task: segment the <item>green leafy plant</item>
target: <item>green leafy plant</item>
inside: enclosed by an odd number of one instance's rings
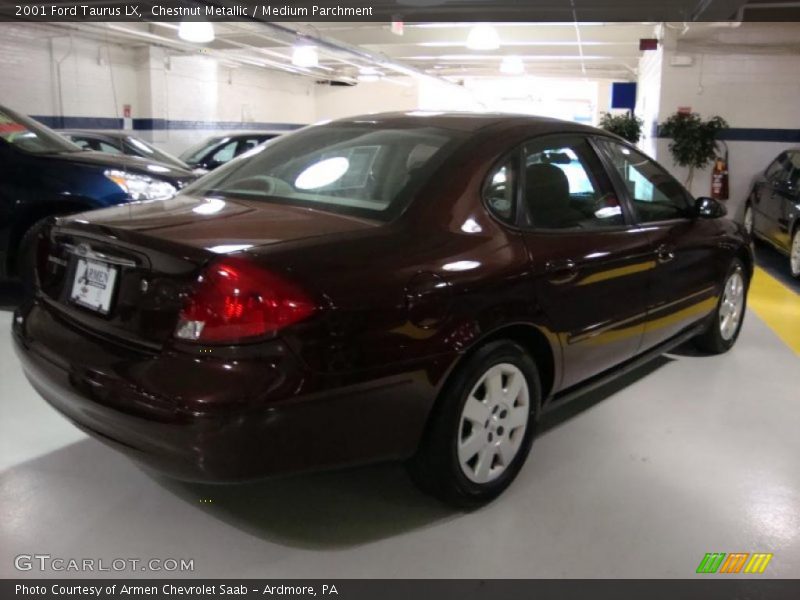
[[[716,139],[720,131],[728,127],[727,123],[721,116],[715,116],[705,121],[697,114],[675,113],[659,126],[661,135],[672,139],[669,145],[669,149],[676,164],[689,169],[685,185],[690,189],[695,170],[701,170],[714,160],[716,153]]]
[[[615,134],[634,144],[640,141],[643,123],[643,120],[636,116],[631,112],[618,114],[605,113],[600,121],[600,127],[605,130]]]

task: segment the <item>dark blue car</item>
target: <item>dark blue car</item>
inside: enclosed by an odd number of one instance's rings
[[[0,279],[14,278],[24,271],[25,261],[30,258],[32,243],[39,225],[49,218],[133,201],[168,199],[197,177],[189,171],[142,158],[127,156],[114,156],[100,152],[86,151],[38,122],[0,106]]]

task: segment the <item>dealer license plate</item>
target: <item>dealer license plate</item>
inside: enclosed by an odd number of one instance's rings
[[[77,265],[71,293],[71,300],[75,303],[105,315],[109,313],[117,275],[117,269],[105,263],[87,259],[79,259]]]

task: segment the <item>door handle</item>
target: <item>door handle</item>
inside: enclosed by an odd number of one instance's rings
[[[675,253],[672,249],[665,245],[660,245],[656,251],[656,256],[658,263],[663,264],[667,263],[671,261],[675,258]]]
[[[567,283],[575,279],[578,274],[578,269],[575,261],[569,259],[564,260],[550,260],[545,263],[545,270],[548,275],[551,282],[555,284],[562,284]]]

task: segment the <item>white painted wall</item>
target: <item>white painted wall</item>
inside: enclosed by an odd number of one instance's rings
[[[130,50],[114,44],[107,44],[65,34],[65,30],[41,25],[17,25],[3,22],[0,26],[0,70],[2,77],[0,88],[0,103],[26,114],[108,117],[121,117],[123,104],[135,104],[137,95],[136,59]]]
[[[408,77],[392,78],[392,82],[385,81],[371,82],[361,82],[354,86],[315,85],[314,93],[315,111],[314,122],[377,112],[416,110],[419,105],[419,85],[415,79]]]
[[[270,123],[304,125],[315,120],[315,83],[308,78],[248,67],[233,68],[220,64],[218,60],[203,56],[172,56],[163,64],[162,72],[154,75],[163,77],[164,105],[159,111],[162,117],[172,121],[242,122],[242,130],[264,129],[260,126],[247,124]],[[153,132],[153,141],[170,151],[180,151],[200,140],[218,132],[212,129],[172,129]]]
[[[725,42],[738,44],[735,52],[724,52],[710,43],[701,46],[696,43],[682,42],[676,33],[668,32],[665,44],[658,97],[658,122],[662,122],[679,107],[687,106],[705,118],[720,114],[732,128],[800,129],[800,62],[796,54],[788,54],[780,47],[756,44],[768,40],[774,34],[800,40],[800,24],[765,24],[759,32],[752,27],[720,31]],[[783,150],[793,144],[748,141],[744,142],[728,142],[730,153],[730,189],[729,212],[737,217],[741,216],[752,178],[761,171]],[[640,95],[644,91],[647,95],[636,110],[641,115],[653,113],[651,99],[658,87],[654,65],[647,65],[644,58],[640,68]],[[682,181],[686,179],[686,170],[673,164],[668,149],[669,140],[659,139],[655,145],[655,156]],[[710,169],[695,174],[691,192],[697,196],[710,194]],[[675,55],[692,58],[692,66],[671,66],[671,59]]]

